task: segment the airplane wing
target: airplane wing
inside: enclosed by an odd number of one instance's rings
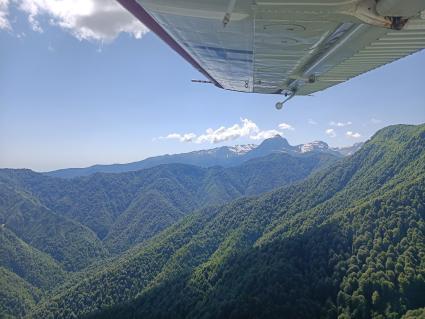
[[[213,0],[117,0],[128,10],[217,86],[224,89],[253,93],[305,95],[328,88],[363,73],[425,48],[425,0]]]

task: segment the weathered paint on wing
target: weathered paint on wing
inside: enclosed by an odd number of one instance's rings
[[[169,40],[162,38],[218,86],[226,89],[244,92],[265,93],[283,93],[294,90],[299,95],[304,95],[319,91],[347,80],[353,77],[417,51],[425,47],[425,19],[424,14],[425,0],[416,0],[409,2],[415,7],[405,10],[406,6],[399,5],[405,0],[379,0],[377,6],[375,0],[299,0],[295,1],[279,0],[214,0],[117,0],[137,16],[129,6],[139,5],[156,25],[153,31],[168,34]],[[415,15],[407,17],[409,21],[404,25],[406,19],[401,19],[402,30],[389,30],[390,24],[387,18],[378,15],[377,10],[396,12],[400,10]]]

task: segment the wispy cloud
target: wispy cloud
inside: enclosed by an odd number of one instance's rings
[[[315,120],[311,119],[308,119],[308,124],[313,125],[317,125],[318,124]]]
[[[378,124],[382,123],[382,120],[374,118],[370,118],[372,119],[370,120],[372,124]]]
[[[282,123],[278,125],[278,128],[282,130],[291,130],[291,131],[295,130],[294,127],[293,128],[290,124],[286,123]]]
[[[337,127],[343,127],[351,125],[352,123],[351,121],[345,122],[339,122],[331,121],[329,124],[329,125]]]
[[[336,137],[336,133],[334,129],[332,128],[328,128],[330,129],[326,129],[325,132],[328,136],[333,138]]]
[[[11,28],[10,23],[8,19],[9,11],[9,0],[0,0],[0,29],[6,30],[10,30]]]
[[[346,132],[346,136],[347,136],[351,138],[360,138],[361,136],[361,134],[357,132],[348,131]]]
[[[173,139],[182,142],[205,143],[218,143],[233,140],[244,137],[254,140],[261,140],[266,139],[283,134],[282,130],[295,130],[290,124],[282,123],[278,126],[278,129],[264,130],[260,130],[257,124],[251,120],[241,117],[240,122],[229,127],[222,126],[216,129],[210,128],[207,129],[204,134],[198,135],[194,133],[187,133],[183,134],[177,133],[171,133],[164,137],[160,137],[159,139]]]
[[[140,38],[149,30],[115,1],[110,0],[17,0],[17,8],[27,14],[29,23],[34,31],[43,32],[43,26],[40,21],[46,17],[51,25],[57,26],[69,32],[77,38],[81,40],[111,41],[121,33],[127,33],[136,38]],[[0,0],[0,27],[8,26],[7,15],[10,4],[10,0]]]

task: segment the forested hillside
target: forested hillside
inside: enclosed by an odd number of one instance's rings
[[[37,250],[20,239],[11,231],[3,226],[0,226],[0,310],[0,318],[8,314],[15,314],[19,316],[23,315],[42,298],[42,291],[51,291],[54,287],[59,285],[65,281],[66,274],[59,264],[47,254]]]
[[[85,280],[66,286],[41,303],[31,314],[32,318],[269,318],[360,318],[420,318],[425,303],[425,125],[415,126],[398,125],[381,130],[355,154],[320,171],[304,181],[256,198],[241,199],[226,205],[197,211],[141,246],[137,246],[108,264],[88,272]]]
[[[0,266],[0,314],[0,318],[9,318],[22,317],[29,312],[31,308],[35,306],[37,302],[41,299],[42,293],[39,289],[33,286],[14,273]]]
[[[34,246],[44,251],[58,245],[63,248],[61,252],[55,251],[50,252],[58,260],[66,259],[68,255],[66,251],[76,245],[77,252],[70,255],[77,259],[79,252],[85,256],[105,256],[105,250],[99,240],[103,240],[108,249],[113,253],[121,252],[135,244],[144,241],[172,224],[195,209],[208,205],[220,204],[245,195],[256,195],[304,178],[314,171],[335,161],[338,158],[330,154],[316,153],[309,153],[301,156],[292,156],[288,154],[272,154],[263,158],[254,159],[234,168],[213,167],[208,169],[189,165],[177,164],[162,165],[145,170],[118,174],[96,174],[89,177],[76,178],[69,180],[49,177],[27,170],[0,170],[0,188],[0,196],[5,198],[3,206],[0,210],[0,222],[34,243],[40,237],[34,234],[34,229],[42,231],[42,238],[47,231],[41,227],[35,227],[38,220],[44,219],[43,227],[62,224],[69,237],[76,233],[75,238],[55,238],[53,233],[49,245],[37,242]],[[85,261],[66,262],[68,269],[74,270],[90,263],[91,259],[87,257]],[[97,238],[85,230],[81,225],[86,226],[96,233]],[[17,217],[24,213],[28,214],[25,219]],[[71,247],[65,247],[66,243],[70,243]],[[10,210],[6,204],[14,207]],[[85,245],[79,245],[84,239]],[[79,228],[72,231],[73,227]]]
[[[145,241],[182,218],[194,210],[205,206],[221,204],[242,196],[251,195],[257,195],[271,190],[283,185],[288,185],[304,178],[319,168],[324,167],[338,159],[332,155],[319,153],[295,157],[287,154],[274,154],[261,158],[249,161],[239,166],[232,168],[215,167],[207,169],[178,164],[162,166],[142,172],[155,175],[143,176],[143,181],[149,178],[150,182],[146,184],[124,212],[118,216],[104,241],[112,252],[124,251],[135,244]]]
[[[119,254],[139,243],[144,242],[196,210],[209,205],[221,204],[242,196],[259,194],[284,185],[290,185],[339,159],[331,154],[312,152],[295,156],[287,154],[272,154],[263,158],[257,158],[232,168],[212,167],[207,169],[189,165],[177,164],[164,165],[141,171],[118,174],[96,174],[89,177],[66,179],[54,178],[27,170],[0,170],[0,264],[2,271],[0,285],[4,288],[1,297],[0,314],[21,316],[63,282],[67,288],[88,274],[74,272],[82,270],[92,272],[103,267],[106,258]]]
[[[63,282],[65,273],[58,263],[53,258],[46,254],[37,250],[20,239],[11,231],[1,225],[0,230],[0,266],[10,271],[14,272],[22,278],[34,286],[42,289],[49,290]]]
[[[70,270],[78,270],[84,268],[97,258],[105,257],[107,253],[101,242],[91,230],[84,226],[51,210],[45,206],[36,198],[21,188],[14,187],[13,184],[2,182],[0,176],[0,223],[5,228],[12,231],[20,238],[30,245],[48,254],[58,262],[62,264],[65,269]]]

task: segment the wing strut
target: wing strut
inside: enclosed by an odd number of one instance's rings
[[[285,97],[287,98],[280,102],[277,102],[275,106],[277,110],[279,110],[283,108],[283,104],[290,100],[291,99],[296,95],[296,89],[293,89],[283,95],[287,96]]]

